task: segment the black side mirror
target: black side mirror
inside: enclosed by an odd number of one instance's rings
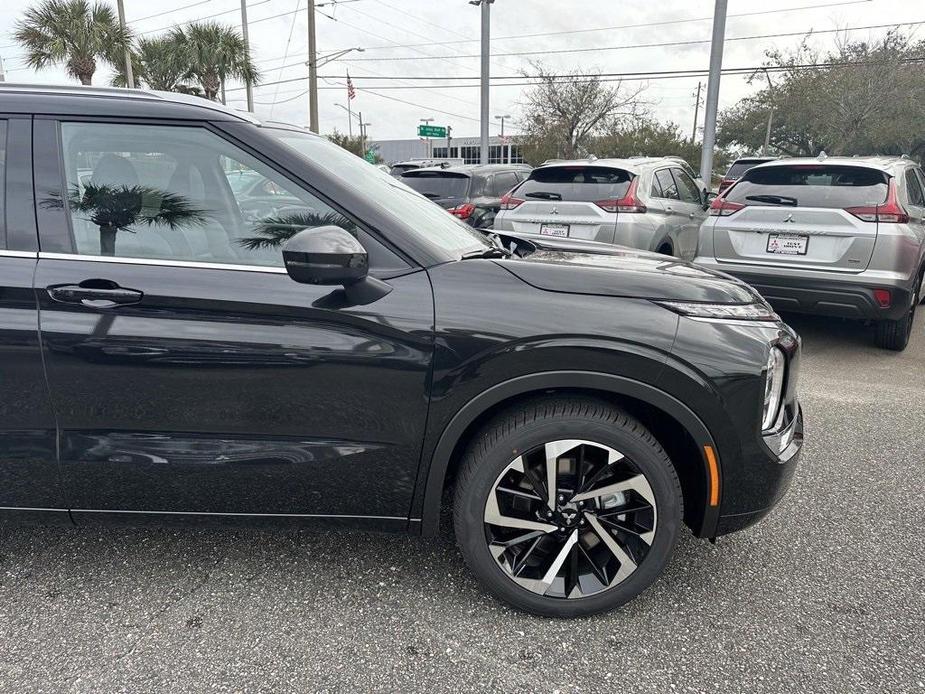
[[[368,253],[354,236],[341,227],[331,225],[302,229],[284,243],[282,250],[285,267],[290,277],[297,282],[308,284],[325,285],[350,285],[355,284],[366,278],[368,271]]]
[[[704,196],[703,209],[706,210],[709,208],[712,202],[718,195],[716,192],[704,190]]]
[[[328,308],[340,308],[352,305],[363,305],[371,303],[387,295],[393,289],[389,284],[368,275],[368,255],[365,249],[353,235],[341,227],[331,225],[302,229],[285,242],[282,249],[284,264],[289,275],[295,282],[318,285],[342,285],[344,289],[323,300],[322,306]]]

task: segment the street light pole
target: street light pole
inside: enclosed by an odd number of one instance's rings
[[[489,124],[490,102],[490,6],[495,0],[470,0],[470,4],[481,7],[481,86],[480,139],[480,160],[482,164],[487,164],[489,159]]]
[[[127,44],[124,55],[126,78],[126,83],[128,88],[134,88],[135,86],[131,56],[131,49]],[[120,27],[124,33],[126,26],[123,0],[118,0],[117,6]]]
[[[309,125],[311,132],[319,133],[317,68],[316,51],[315,8],[315,0],[307,0],[308,24],[308,50],[309,86]]]
[[[241,0],[241,12],[242,34],[245,48],[245,52],[249,57],[249,39],[246,0]],[[246,99],[248,112],[253,112],[254,108],[253,99],[253,87],[249,77],[246,81]]]
[[[431,139],[428,135],[426,138],[427,147],[426,148],[426,155],[428,158],[432,158],[432,148]],[[426,125],[427,125],[436,119],[432,118],[421,118],[420,121]]]
[[[512,118],[508,113],[503,115],[495,115],[495,119],[500,120],[501,126],[500,125],[501,149],[502,154],[501,157],[501,163],[510,163],[509,149],[504,140],[504,126],[505,120]],[[505,158],[505,151],[508,150],[508,156]]]
[[[705,122],[700,172],[701,178],[706,186],[711,187],[713,159],[715,143],[718,102],[724,43],[725,25],[727,9],[727,0],[715,0],[708,83],[705,110]]]

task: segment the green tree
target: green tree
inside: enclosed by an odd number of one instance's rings
[[[201,94],[201,89],[187,83],[188,66],[181,58],[181,52],[174,39],[169,37],[140,38],[131,52],[134,77],[137,83],[146,85],[150,89],[166,91]],[[116,73],[112,80],[113,85],[122,87],[127,86],[124,61],[120,61],[115,64]]]
[[[328,134],[327,137],[330,141],[340,146],[348,151],[361,157],[365,155],[363,138],[359,136],[352,136],[341,132],[335,128],[332,133]]]
[[[26,10],[24,18],[16,23],[13,37],[25,50],[26,63],[32,68],[40,69],[63,62],[69,75],[79,79],[83,85],[90,85],[99,61],[117,66],[119,60],[124,60],[124,52],[131,40],[131,32],[120,27],[117,17],[110,6],[101,2],[89,3],[85,0],[44,0],[40,4]]]
[[[921,159],[925,154],[925,82],[922,78],[921,60],[925,54],[925,41],[914,42],[898,32],[892,32],[877,42],[843,41],[834,49],[823,54],[808,48],[805,41],[796,49],[787,53],[768,51],[765,69],[753,74],[753,81],[760,80],[765,86],[755,94],[742,100],[722,113],[719,121],[718,144],[755,152],[763,149],[769,114],[772,119],[770,152],[795,156],[816,156],[822,149],[831,155],[910,154]]]
[[[185,78],[194,81],[201,87],[205,98],[215,101],[222,86],[227,79],[249,80],[253,83],[257,83],[261,77],[240,33],[232,28],[215,22],[198,22],[185,27],[175,27],[168,36],[177,48],[177,56],[187,67]]]

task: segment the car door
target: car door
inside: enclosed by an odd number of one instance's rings
[[[41,249],[35,277],[45,360],[59,425],[62,472],[75,519],[128,512],[372,519],[376,526],[406,522],[423,435],[433,334],[432,292],[426,274],[385,246],[372,230],[269,164],[252,149],[245,150],[206,124],[154,124],[43,120],[36,123],[35,146],[46,162],[36,176]],[[300,228],[336,223],[355,234],[369,253],[371,274],[387,281],[392,291],[370,305],[350,305],[336,288],[295,283],[283,268],[279,244]],[[267,179],[300,203],[260,219],[249,219],[228,180],[242,172]],[[79,181],[82,169],[92,171],[85,185]]]
[[[676,182],[681,204],[679,229],[675,249],[675,254],[685,260],[692,260],[696,255],[696,251],[700,225],[706,217],[706,213],[703,207],[703,193],[691,177],[680,168],[672,168],[671,172]]]
[[[481,196],[475,200],[478,218],[474,220],[472,225],[478,228],[492,228],[495,217],[500,209],[501,197],[514,188],[520,182],[513,171],[503,171],[495,173],[488,177],[484,183]]]
[[[920,183],[917,170],[913,168],[907,168],[904,175],[905,181],[906,194],[908,201],[907,209],[910,219],[909,227],[916,236],[920,247],[925,243],[925,190]]]
[[[652,195],[652,204],[648,205],[648,213],[659,226],[653,237],[653,250],[663,245],[666,239],[670,240],[674,254],[679,255],[679,243],[678,239],[686,222],[687,211],[681,203],[678,185],[673,177],[669,168],[656,170],[653,176]]]
[[[41,514],[43,522],[56,520],[69,523],[66,503],[63,497],[56,454],[55,420],[43,370],[38,328],[38,312],[32,285],[38,250],[32,189],[31,118],[21,116],[6,118],[0,116],[0,515],[21,517]]]

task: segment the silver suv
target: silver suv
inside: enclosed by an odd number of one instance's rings
[[[495,219],[494,229],[527,236],[532,235],[588,240],[621,245],[692,259],[695,255],[700,224],[706,217],[707,193],[686,170],[684,164],[675,158],[589,159],[549,163],[533,170],[528,178],[502,199],[501,208]]]
[[[735,275],[753,285],[778,309],[875,321],[877,345],[899,351],[907,346],[915,310],[921,297],[925,254],[925,178],[919,165],[907,158],[846,158],[821,156],[815,159],[789,159],[770,162],[752,168],[710,206],[710,217],[701,228],[697,263]]]

